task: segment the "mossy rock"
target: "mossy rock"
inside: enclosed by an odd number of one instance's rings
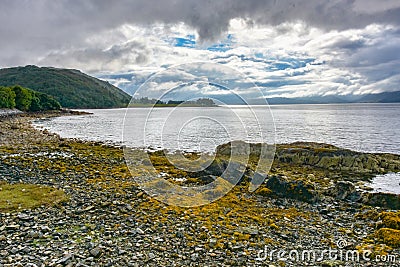
[[[389,228],[381,228],[375,232],[375,237],[380,241],[394,248],[399,248],[400,246],[400,230],[397,230]]]
[[[400,211],[396,212],[383,212],[379,214],[379,218],[381,218],[382,222],[380,225],[381,228],[389,228],[397,230],[400,230]]]
[[[259,188],[256,192],[256,194],[263,196],[271,196],[273,193],[271,189],[267,188]]]
[[[266,183],[266,187],[271,190],[273,194],[279,197],[285,197],[302,201],[310,203],[316,203],[319,199],[319,195],[314,185],[306,182],[302,180],[289,181],[285,177],[279,176],[271,176]]]

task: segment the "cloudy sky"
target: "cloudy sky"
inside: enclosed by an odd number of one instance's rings
[[[248,77],[269,96],[339,95],[372,93],[400,90],[400,0],[394,0],[180,0],[128,0],[124,1],[90,0],[81,1],[75,0],[0,0],[1,5],[0,12],[0,68],[31,64],[79,69],[89,74],[105,79],[126,90],[132,92],[151,75],[174,65],[202,61],[220,63],[239,71]]]

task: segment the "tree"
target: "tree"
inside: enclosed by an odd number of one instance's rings
[[[35,111],[42,111],[43,109],[41,101],[39,97],[34,93],[32,96],[32,99],[29,109],[29,111],[37,112]]]
[[[15,96],[16,96],[13,90],[9,87],[0,87],[0,108],[15,108],[16,105],[15,100]]]
[[[32,101],[32,96],[31,91],[18,85],[15,86],[11,88],[14,92],[16,96],[15,98],[16,108],[23,111],[29,111],[30,106]]]
[[[57,110],[61,109],[60,103],[50,96],[44,93],[33,91],[33,90],[16,85],[16,86],[9,88],[12,93],[12,98],[14,99],[14,103],[13,107],[15,107],[20,110],[25,111],[34,111],[32,112],[51,110]]]
[[[55,100],[52,96],[43,93],[37,92],[35,92],[36,96],[39,98],[41,106],[41,110],[57,110],[61,109],[61,106],[59,102]]]
[[[215,106],[215,105],[214,101],[208,98],[201,98],[197,100],[196,99],[196,104],[200,105],[201,106],[207,106],[207,107],[211,106]]]

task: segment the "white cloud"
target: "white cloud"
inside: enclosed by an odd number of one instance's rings
[[[81,8],[71,7],[76,12],[68,16],[57,12],[66,6],[62,3],[38,6],[31,3],[19,10],[33,21],[29,32],[23,27],[29,24],[24,17],[14,25],[2,22],[5,18],[0,18],[0,32],[10,40],[16,40],[15,44],[7,43],[0,44],[0,59],[4,65],[23,63],[75,68],[106,79],[132,93],[150,76],[171,66],[193,62],[206,61],[220,63],[239,71],[261,86],[265,94],[291,96],[363,93],[400,90],[398,74],[400,67],[400,37],[399,16],[392,13],[400,7],[399,1],[382,0],[330,1],[323,2],[311,0],[302,2],[295,7],[289,1],[234,1],[228,6],[225,1],[213,3],[207,7],[188,1],[178,7],[181,13],[161,1],[156,8],[144,3],[143,9],[148,11],[149,19],[140,14],[135,18],[127,11],[117,7],[113,10],[108,10],[110,17],[103,18],[90,13],[90,21],[86,22],[81,15],[97,3],[85,3]],[[178,46],[177,38],[185,38],[197,43],[191,47]],[[191,80],[193,74],[184,71],[172,74],[183,80]],[[207,48],[229,41],[229,48],[220,50]],[[39,16],[42,8],[55,11],[49,15]],[[138,8],[142,3],[136,2],[128,6]],[[26,49],[27,40],[31,41],[32,50]],[[74,15],[82,26],[72,23]],[[29,16],[29,5],[35,14]],[[213,69],[207,69],[208,73],[217,72]],[[322,14],[315,14],[317,8]],[[16,35],[18,28],[22,34]],[[228,33],[232,38],[227,40]]]

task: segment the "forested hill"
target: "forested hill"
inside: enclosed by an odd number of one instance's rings
[[[48,67],[40,67],[29,65],[24,67],[5,68],[0,70],[0,86],[12,86],[17,84],[52,96],[65,108],[105,108],[126,107],[130,100],[130,96],[118,88],[106,82],[90,76],[83,73],[78,70],[70,69],[63,69]]]

